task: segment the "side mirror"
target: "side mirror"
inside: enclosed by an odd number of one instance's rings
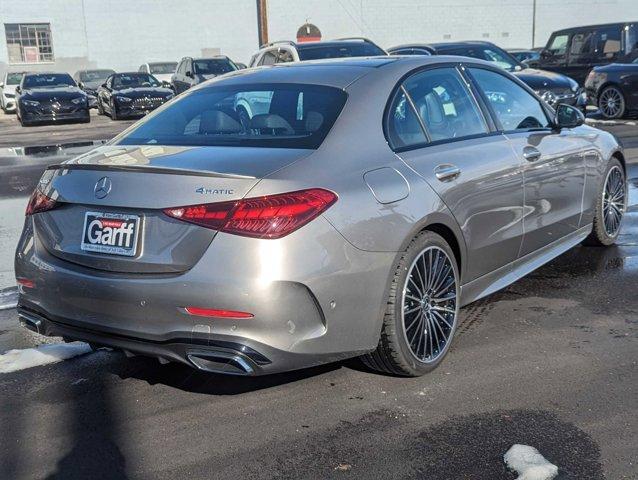
[[[185,76],[192,78],[193,76],[192,72],[190,71],[186,71],[185,74]]]
[[[0,82],[0,88],[3,88],[4,86],[4,82]]]
[[[17,88],[15,89],[16,93],[21,93],[22,90],[20,86],[19,85],[15,87]]]
[[[242,70],[240,69],[245,69],[247,68],[246,64],[240,62],[236,62],[235,64],[238,68],[238,69]]]
[[[78,87],[81,89],[85,88],[84,87],[84,83],[80,81],[79,83],[78,81]]]
[[[540,57],[543,59],[547,59],[551,57],[552,55],[552,53],[550,51],[546,50],[542,50],[540,54]]]
[[[557,128],[574,128],[583,125],[585,122],[585,117],[581,110],[575,107],[565,104],[558,104],[555,111],[554,124]]]

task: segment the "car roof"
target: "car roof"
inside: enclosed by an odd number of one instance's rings
[[[469,41],[447,42],[439,42],[430,44],[430,48],[431,47],[438,50],[439,49],[443,50],[457,48],[461,47],[480,46],[496,46],[492,43],[487,41],[479,41],[473,40],[475,41]]]
[[[172,61],[169,60],[165,61],[160,61],[152,62],[148,62],[147,65],[167,64],[178,63],[177,61]]]
[[[298,43],[293,44],[297,50],[302,50],[316,48],[318,47],[321,48],[341,47],[346,46],[356,46],[360,45],[365,44],[376,46],[375,44],[361,40],[330,40],[328,41],[314,41]]]
[[[354,57],[316,60],[301,62],[291,62],[265,67],[260,67],[240,70],[226,74],[195,88],[206,88],[206,86],[221,85],[227,86],[257,83],[302,83],[329,86],[344,89],[357,80],[372,72],[384,70],[389,73],[396,72],[400,75],[413,69],[424,65],[444,63],[457,63],[463,61],[491,66],[491,63],[477,59],[454,56],[398,56]]]
[[[571,27],[554,31],[552,34],[566,33],[570,33],[584,30],[588,29],[604,27],[622,26],[630,24],[638,24],[638,21],[629,21],[625,22],[617,22],[601,24],[595,24]]]

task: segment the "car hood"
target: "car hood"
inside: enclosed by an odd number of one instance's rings
[[[638,72],[638,64],[628,64],[615,63],[602,66],[598,66],[593,69],[597,72]]]
[[[4,93],[15,94],[15,90],[17,85],[4,85],[2,88],[2,89]]]
[[[533,89],[536,90],[551,88],[571,88],[569,77],[558,73],[530,68],[528,68],[517,72],[513,72],[513,74]]]
[[[173,75],[174,74],[171,73],[167,74],[152,74],[155,78],[161,82],[163,82],[170,83]]]
[[[142,87],[140,88],[128,88],[120,90],[114,91],[114,94],[118,95],[122,95],[131,98],[141,98],[149,96],[166,96],[174,93],[169,88],[157,87]]]
[[[60,100],[76,98],[81,95],[85,95],[83,91],[77,87],[56,87],[52,88],[43,88],[23,90],[20,96],[23,98],[34,99],[34,100],[54,98]]]

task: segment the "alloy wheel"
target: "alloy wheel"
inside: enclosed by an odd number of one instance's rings
[[[617,118],[621,116],[624,110],[624,99],[621,92],[616,87],[609,87],[601,93],[599,101],[599,107],[604,116],[608,118]]]
[[[425,249],[416,257],[409,269],[402,295],[402,318],[403,332],[411,353],[420,363],[433,363],[444,354],[448,347],[455,329],[458,310],[457,305],[458,283],[452,261],[443,249],[433,246]]]
[[[623,215],[625,210],[626,198],[626,191],[624,174],[620,167],[614,165],[609,171],[605,180],[602,202],[603,210],[603,218],[605,231],[610,237],[614,237],[619,231]]]

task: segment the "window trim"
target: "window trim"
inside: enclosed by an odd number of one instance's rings
[[[492,136],[501,134],[501,131],[497,129],[490,112],[486,110],[482,100],[480,102],[474,90],[476,87],[473,83],[468,81],[462,69],[465,65],[471,65],[461,62],[447,62],[431,65],[424,65],[410,71],[403,75],[397,82],[393,88],[389,96],[384,109],[382,123],[384,136],[389,147],[394,153],[399,153],[427,147]],[[420,116],[414,105],[412,98],[404,88],[404,84],[407,79],[415,75],[425,71],[439,69],[442,68],[451,68],[456,71],[465,87],[468,91],[471,99],[475,104],[479,111],[487,131],[483,133],[481,133],[439,140],[429,141],[431,137]],[[416,116],[423,131],[425,137],[428,141],[416,144],[399,147],[393,146],[388,136],[389,116],[390,110],[394,101],[400,90],[403,90],[409,105],[413,112]]]
[[[3,23],[5,42],[7,50],[7,65],[40,65],[55,64],[55,53],[53,45],[53,36],[50,22],[18,22],[14,23]],[[23,26],[46,26],[48,35],[51,59],[42,61],[38,60],[34,62],[26,61],[11,61],[11,58],[9,50],[9,43],[7,35],[7,26],[18,26],[18,31]],[[24,58],[23,46],[20,42],[21,57]],[[41,54],[40,51],[39,42],[36,46],[38,49],[38,58]],[[37,40],[37,33],[36,38]]]
[[[555,130],[553,123],[554,112],[549,108],[528,85],[513,75],[508,75],[500,69],[495,69],[490,66],[474,64],[466,64],[467,69],[466,73],[468,77],[475,85],[495,125],[498,132],[505,134],[537,132],[550,132]],[[549,125],[548,127],[538,128],[521,129],[505,130],[484,92],[469,70],[471,68],[480,69],[490,71],[502,76],[511,81],[517,84],[530,94],[539,104],[547,118]]]

